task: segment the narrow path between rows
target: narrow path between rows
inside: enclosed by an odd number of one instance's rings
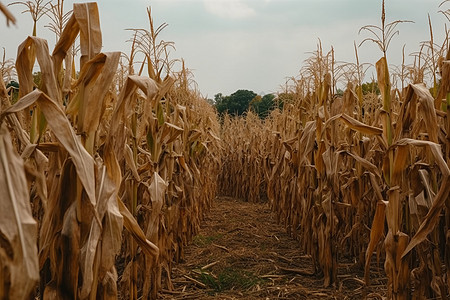
[[[322,279],[313,273],[313,266],[311,257],[303,254],[299,246],[299,242],[289,237],[282,226],[277,224],[275,218],[266,203],[250,203],[226,197],[216,199],[210,212],[208,212],[199,233],[186,249],[183,262],[174,265],[172,273],[173,291],[163,290],[160,294],[160,299],[363,299],[363,274],[352,263],[340,264],[339,270],[343,270],[338,287],[324,288]],[[380,297],[375,293],[369,294],[368,299],[375,299]]]

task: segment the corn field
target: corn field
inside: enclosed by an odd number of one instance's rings
[[[183,259],[184,248],[190,243],[217,193],[256,202],[267,200],[277,219],[299,243],[299,247],[313,259],[316,274],[321,274],[325,286],[337,285],[337,268],[343,259],[355,261],[364,271],[365,285],[370,287],[372,262],[383,263],[388,282],[386,288],[388,299],[447,299],[450,294],[450,58],[448,31],[440,45],[432,41],[419,52],[424,62],[402,67],[394,74],[388,66],[387,48],[400,20],[386,24],[383,2],[381,27],[367,26],[361,29],[373,34],[378,28],[383,34],[383,40],[370,37],[363,42],[374,42],[383,52],[375,66],[380,95],[361,92],[365,66],[359,63],[355,44],[356,63],[336,64],[333,49],[325,54],[320,44],[286,91],[283,109],[275,109],[264,121],[250,111],[243,117],[219,116],[192,85],[191,74],[182,61],[181,71],[175,72],[168,54],[174,43],[159,40],[158,35],[166,25],[155,27],[148,8],[149,29],[134,29],[130,55],[118,52],[103,53],[99,11],[96,3],[76,3],[68,14],[62,8],[63,0],[52,7],[58,41],[51,52],[46,41],[36,36],[36,30],[20,44],[14,62],[1,64],[0,105],[0,299],[156,299],[161,288],[172,290],[171,270],[174,263]],[[4,85],[15,71],[20,86],[18,91]],[[345,82],[346,88],[342,95],[335,93],[338,79]],[[37,84],[33,79],[33,68],[36,62],[42,77]],[[0,9],[11,23],[16,19],[1,3]],[[424,85],[426,75],[432,74],[432,87]],[[38,4],[35,10],[35,26],[40,13]]]
[[[375,93],[362,94],[362,80],[366,67],[358,62],[354,64],[336,64],[333,50],[324,53],[320,44],[311,57],[306,60],[298,78],[293,79],[287,91],[291,96],[282,109],[273,111],[263,122],[250,111],[246,117],[232,119],[225,115],[221,137],[227,146],[218,187],[222,193],[256,202],[266,197],[279,222],[283,223],[290,234],[299,241],[301,248],[313,258],[316,273],[323,276],[325,286],[337,285],[337,271],[340,260],[351,259],[364,268],[366,286],[370,286],[372,260],[383,261],[388,282],[386,287],[388,299],[447,299],[450,294],[449,238],[450,215],[449,211],[450,139],[450,85],[448,35],[440,46],[433,42],[433,35],[427,50],[421,49],[425,63],[403,66],[395,77],[389,73],[386,52],[398,21],[386,24],[383,2],[382,27],[368,26],[361,28],[375,34],[378,28],[386,39],[380,40],[371,37],[364,40],[374,42],[383,50],[383,55],[375,64],[380,96]],[[337,77],[346,79],[346,88],[342,96],[334,93]],[[432,74],[433,86],[428,89],[423,82],[425,74]],[[401,88],[392,88],[393,77],[401,81]]]
[[[131,56],[123,57],[120,52],[101,53],[102,43],[98,9],[95,3],[75,4],[51,54],[45,40],[30,35],[19,47],[15,67],[20,85],[18,101],[13,104],[2,79],[1,90],[1,204],[0,299],[30,299],[38,286],[41,299],[78,299],[155,298],[163,283],[170,290],[170,271],[172,262],[182,258],[184,247],[198,230],[200,221],[215,195],[219,160],[215,157],[220,151],[217,119],[212,107],[189,87],[190,76],[187,68],[177,73],[170,73],[171,63],[165,54],[169,43],[157,43],[157,35],[161,28],[154,28],[149,10],[150,30],[135,30]],[[149,77],[132,71],[137,50],[144,54]],[[75,72],[73,45],[79,34],[80,70]],[[36,60],[42,75],[40,86],[33,86],[32,68]],[[116,265],[124,270],[119,282]],[[168,75],[162,78],[163,69]]]

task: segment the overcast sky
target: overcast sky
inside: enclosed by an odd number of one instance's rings
[[[335,56],[338,61],[355,62],[353,42],[358,44],[367,37],[367,33],[358,34],[360,27],[370,24],[380,25],[381,0],[174,0],[98,0],[103,41],[103,52],[122,51],[129,54],[131,44],[127,42],[133,34],[126,28],[149,28],[146,7],[151,6],[155,24],[168,23],[168,27],[161,34],[162,39],[175,42],[176,50],[171,53],[171,58],[183,58],[188,68],[192,70],[200,92],[211,99],[218,92],[227,96],[239,89],[249,89],[259,94],[279,91],[286,78],[298,75],[304,61],[316,48],[319,37],[325,53],[333,46],[335,50]],[[400,34],[395,37],[388,52],[388,59],[391,64],[400,64],[403,44],[407,54],[417,51],[420,43],[429,39],[428,12],[431,18],[436,42],[442,43],[446,18],[437,10],[450,8],[450,2],[439,7],[442,0],[386,0],[387,21],[408,20],[415,22],[398,25]],[[6,48],[6,58],[15,58],[18,45],[33,31],[29,14],[20,14],[24,6],[11,6],[10,9],[17,18],[17,25],[7,28],[4,16],[0,15],[0,47]],[[359,47],[360,62],[375,63],[382,54],[375,44],[367,43]],[[44,16],[39,23],[38,36],[48,39],[51,52],[55,41],[54,34],[44,27],[50,20]],[[65,0],[65,6],[68,11],[76,1]],[[365,78],[370,81],[372,70]],[[14,2],[2,0],[3,5]]]

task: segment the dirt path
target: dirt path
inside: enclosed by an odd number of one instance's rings
[[[160,294],[160,299],[363,299],[363,292],[362,271],[358,270],[353,264],[340,264],[340,283],[338,287],[324,288],[321,277],[313,274],[313,267],[311,258],[303,254],[299,248],[299,243],[288,236],[280,225],[276,224],[275,218],[266,204],[253,204],[226,197],[221,197],[215,201],[213,207],[206,217],[200,232],[186,249],[184,262],[173,266],[172,278],[175,290],[170,292],[165,290]],[[369,299],[380,299],[379,294],[369,292]]]

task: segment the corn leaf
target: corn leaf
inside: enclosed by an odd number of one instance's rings
[[[0,188],[2,200],[0,204],[0,242],[1,248],[5,251],[0,251],[1,265],[9,270],[10,278],[0,278],[0,296],[5,299],[25,299],[30,298],[37,282],[39,279],[39,274],[37,252],[37,224],[32,216],[29,200],[28,185],[26,179],[23,161],[13,148],[11,139],[5,125],[3,123],[0,128]],[[11,282],[9,288],[5,290],[7,282]]]
[[[95,57],[101,51],[102,45],[102,36],[101,32],[98,8],[97,3],[92,2],[90,3],[74,3],[73,10],[73,15],[75,16],[80,32],[80,46],[81,56],[80,60],[81,68],[83,67],[85,63]]]
[[[49,121],[48,126],[54,133],[59,142],[60,142],[69,153],[73,159],[78,175],[85,189],[89,199],[92,205],[96,206],[94,167],[94,160],[85,149],[76,135],[69,121],[59,105],[45,94],[42,91],[36,90],[19,99],[17,103],[5,110],[0,116],[0,122],[7,114],[20,111],[34,103],[37,102],[42,112]]]
[[[159,255],[159,249],[156,245],[149,241],[135,219],[122,201],[123,200],[118,199],[119,207],[120,212],[124,219],[124,225],[126,229],[130,232],[135,240],[145,253],[147,255],[151,258],[156,260]]]

